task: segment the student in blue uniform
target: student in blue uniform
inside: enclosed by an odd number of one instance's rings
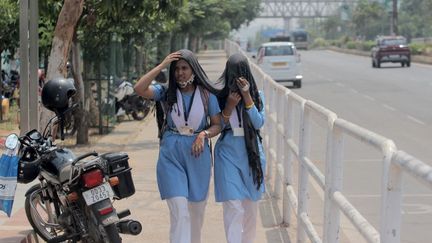
[[[226,238],[228,243],[251,243],[255,240],[258,203],[264,190],[264,175],[266,163],[258,130],[264,125],[264,98],[258,90],[250,69],[247,58],[239,52],[229,57],[224,71],[218,83],[225,83],[223,90],[218,95],[219,104],[221,109],[223,130],[215,146],[214,178],[215,190],[215,197],[217,202],[223,202],[223,215]]]
[[[167,201],[170,212],[170,243],[201,243],[201,231],[208,192],[211,169],[211,154],[208,139],[220,133],[220,111],[216,97],[209,91],[216,91],[211,85],[205,73],[192,52],[188,50],[182,50],[170,54],[159,65],[140,78],[135,87],[136,93],[146,98],[162,101],[164,120],[158,115],[158,123],[161,123],[161,132],[159,158],[157,164],[157,179],[161,198]],[[169,65],[169,83],[167,87],[159,84],[151,84],[158,74]]]

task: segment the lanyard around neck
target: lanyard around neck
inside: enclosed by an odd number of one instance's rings
[[[188,118],[190,114],[194,99],[196,88],[195,86],[195,88],[192,95],[191,100],[187,109],[186,110],[185,104],[186,106],[185,100],[182,93],[181,92],[183,104],[183,108],[185,123],[186,126],[188,126]]]
[[[241,115],[240,111],[241,113],[241,108],[237,105],[236,107],[237,115],[239,123],[239,127],[242,127],[242,120]]]

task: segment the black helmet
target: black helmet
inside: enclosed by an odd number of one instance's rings
[[[23,183],[25,184],[30,182],[34,180],[38,175],[40,171],[39,162],[37,159],[38,157],[37,153],[34,148],[30,147],[25,147],[25,148],[22,152],[22,154],[18,164],[18,175],[17,180],[19,183]]]
[[[51,80],[50,80],[43,85],[41,96],[42,100],[42,104],[48,109],[57,113],[62,113],[68,108],[69,104],[69,98],[73,96],[77,92],[74,86],[73,79],[56,78]]]

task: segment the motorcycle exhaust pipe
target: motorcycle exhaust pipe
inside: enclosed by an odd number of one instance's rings
[[[140,234],[142,230],[142,226],[141,223],[135,220],[122,220],[124,221],[119,221],[117,224],[118,230],[119,228],[119,233],[124,234],[136,235]]]

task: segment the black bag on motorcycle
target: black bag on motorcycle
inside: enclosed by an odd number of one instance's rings
[[[113,187],[114,192],[116,197],[120,199],[131,196],[135,193],[135,189],[131,173],[131,169],[128,163],[128,154],[119,152],[121,153],[107,153],[100,156],[107,162],[108,169],[108,173],[109,177],[117,176],[119,180],[119,184]]]

